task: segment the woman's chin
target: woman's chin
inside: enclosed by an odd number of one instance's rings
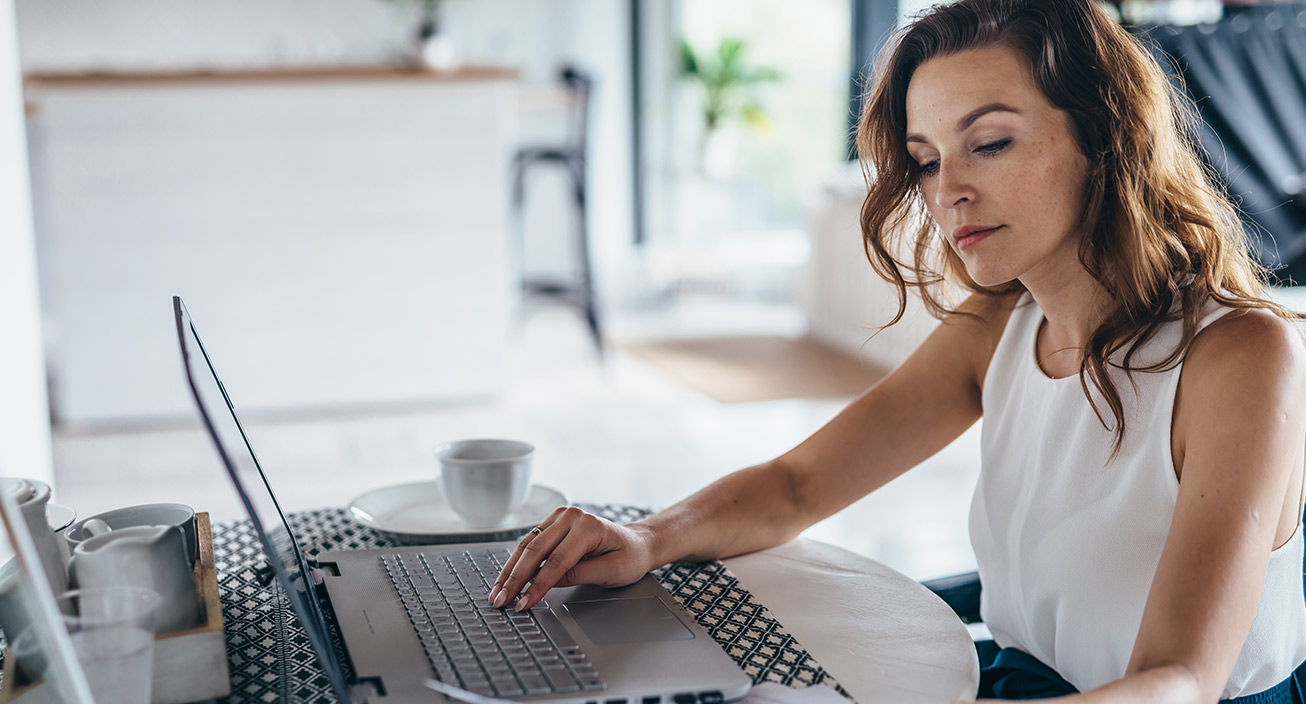
[[[987,288],[998,287],[1010,283],[1018,277],[1008,271],[997,271],[975,266],[967,266],[967,273],[973,282],[979,286]]]

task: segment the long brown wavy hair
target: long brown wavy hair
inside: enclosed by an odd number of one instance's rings
[[[917,289],[928,311],[938,318],[958,312],[946,304],[941,286],[949,281],[978,294],[1004,296],[1025,290],[1018,280],[989,288],[972,281],[959,257],[944,242],[924,207],[918,167],[906,148],[906,93],[915,69],[931,58],[994,45],[1005,46],[1019,55],[1046,99],[1069,117],[1078,146],[1090,163],[1083,217],[1092,229],[1079,245],[1079,260],[1107,296],[1109,313],[1089,338],[1079,372],[1082,388],[1104,426],[1113,431],[1116,450],[1122,445],[1125,427],[1121,396],[1108,368],[1122,369],[1130,380],[1134,372],[1168,369],[1179,363],[1193,343],[1202,306],[1210,301],[1237,308],[1265,308],[1288,320],[1299,317],[1266,299],[1267,271],[1252,257],[1243,224],[1216,175],[1199,156],[1196,108],[1171,83],[1145,46],[1089,0],[962,0],[935,8],[895,34],[882,56],[857,129],[857,146],[870,189],[859,214],[866,253],[876,273],[897,288],[898,313],[888,325],[898,322],[906,308],[908,288]],[[1182,319],[1182,341],[1162,362],[1134,368],[1133,356],[1167,322]],[[1116,422],[1109,424],[1089,390],[1090,383],[1100,392]]]

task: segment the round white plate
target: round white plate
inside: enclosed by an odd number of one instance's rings
[[[553,489],[539,485],[532,485],[524,505],[498,526],[491,528],[469,528],[447,503],[435,481],[427,481],[388,486],[369,491],[353,499],[347,507],[354,520],[365,526],[390,535],[405,543],[422,543],[426,544],[507,540],[521,535],[539,523],[558,507],[569,505],[564,495]]]

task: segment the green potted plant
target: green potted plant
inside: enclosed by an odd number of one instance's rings
[[[702,128],[698,165],[703,166],[707,150],[713,136],[726,120],[736,117],[751,128],[764,128],[767,124],[767,119],[758,97],[757,87],[761,84],[778,80],[782,74],[774,68],[751,66],[745,58],[746,42],[740,38],[725,37],[720,40],[714,56],[695,51],[688,41],[682,38],[679,42],[681,61],[680,71],[682,78],[701,87],[703,94],[701,110]]]

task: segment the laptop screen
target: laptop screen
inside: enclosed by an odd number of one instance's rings
[[[252,448],[228,395],[181,299],[173,296],[173,305],[184,369],[201,418],[213,440],[217,451],[250,517],[253,527],[263,544],[269,564],[285,591],[293,608],[303,625],[329,680],[342,702],[351,701],[341,667],[330,644],[322,605],[313,586],[307,563]]]

